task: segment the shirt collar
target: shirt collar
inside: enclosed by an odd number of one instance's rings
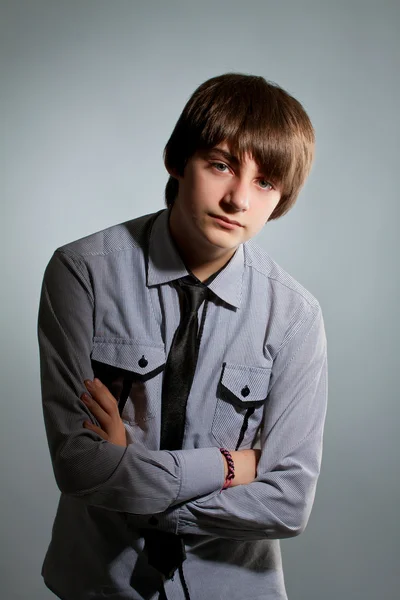
[[[147,286],[161,285],[188,275],[189,273],[184,264],[171,237],[168,223],[169,211],[166,209],[160,213],[153,223],[149,243],[149,257],[147,279]],[[240,308],[242,293],[242,284],[244,268],[244,256],[243,245],[240,245],[234,255],[224,269],[222,269],[208,287],[216,295],[225,302],[235,307]]]

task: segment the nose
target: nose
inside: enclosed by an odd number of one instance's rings
[[[236,212],[248,210],[250,202],[249,193],[250,195],[249,186],[243,181],[237,180],[232,183],[224,198],[225,203],[230,206],[231,210],[238,211]]]

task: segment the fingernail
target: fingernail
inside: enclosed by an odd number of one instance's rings
[[[84,382],[85,386],[89,388],[93,387],[93,382],[91,380],[87,379],[88,380],[84,380]]]
[[[81,397],[82,401],[86,403],[88,403],[90,400],[90,398],[88,394],[84,393]]]
[[[100,380],[98,378],[94,378],[94,385],[97,387],[101,387],[101,385],[102,385]]]

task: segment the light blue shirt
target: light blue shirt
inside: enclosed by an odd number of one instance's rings
[[[64,600],[156,600],[160,583],[160,574],[147,564],[139,529],[152,527],[183,535],[187,557],[182,566],[192,600],[286,600],[279,539],[298,535],[304,530],[310,515],[321,463],[322,441],[327,399],[327,368],[326,339],[320,306],[315,298],[280,267],[252,240],[242,245],[209,285],[210,294],[194,380],[188,401],[182,451],[159,451],[162,377],[166,359],[180,316],[177,292],[171,282],[188,274],[169,234],[167,209],[109,228],[59,248],[48,263],[43,281],[38,324],[44,418],[53,467],[61,494],[50,545],[41,569],[46,585]],[[97,375],[119,400],[129,442],[126,448],[111,444],[83,426],[84,419],[96,421],[79,397],[86,391],[83,380]],[[219,448],[235,449],[240,442],[239,449],[259,447],[262,451],[255,482],[223,490],[224,464]],[[164,583],[168,600],[184,600],[184,593],[178,576]]]

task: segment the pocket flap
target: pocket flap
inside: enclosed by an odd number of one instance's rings
[[[224,363],[221,379],[221,385],[229,394],[232,399],[248,405],[252,403],[256,404],[265,401],[267,397],[271,372],[272,367],[256,367],[241,365]]]
[[[165,364],[165,352],[163,347],[148,345],[136,340],[127,340],[98,338],[93,339],[93,347],[91,357],[93,360],[113,366],[136,374],[145,378],[156,371],[161,371]]]

